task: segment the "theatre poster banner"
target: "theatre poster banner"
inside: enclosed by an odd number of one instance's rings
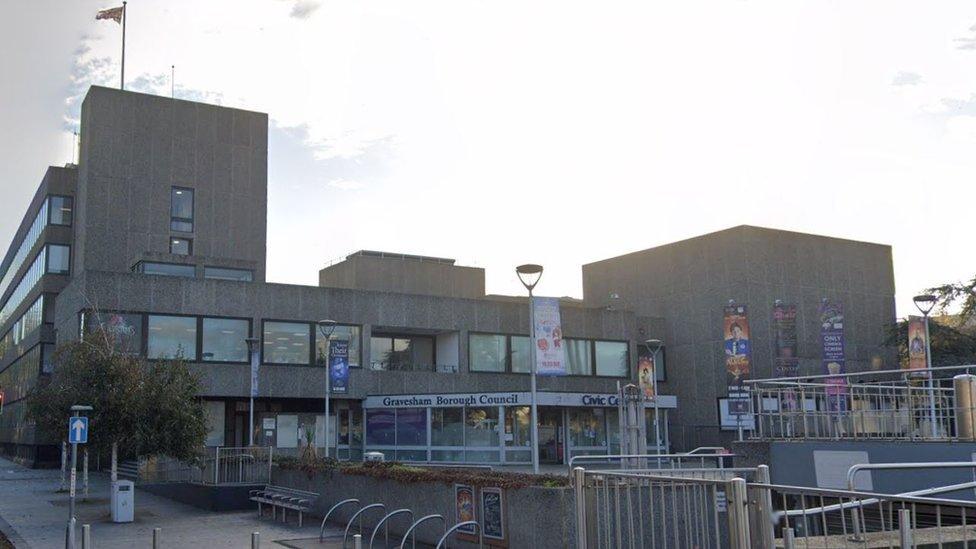
[[[923,317],[910,316],[908,323],[908,370],[925,370],[927,367],[927,355],[926,334]]]
[[[532,302],[537,374],[547,376],[559,376],[566,375],[560,316],[559,303],[558,298],[538,297],[533,297]]]
[[[773,316],[776,344],[775,377],[793,377],[798,375],[796,305],[778,302],[774,305]]]
[[[743,381],[749,376],[751,363],[751,347],[749,326],[746,305],[731,304],[723,308],[723,325],[725,360],[728,382],[729,412],[736,415],[749,414],[749,396]]]
[[[820,308],[820,319],[823,373],[832,376],[825,379],[829,411],[842,411],[846,409],[846,391],[847,381],[845,377],[838,375],[846,373],[845,358],[844,313],[843,305],[823,298]]]

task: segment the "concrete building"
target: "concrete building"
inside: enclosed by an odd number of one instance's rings
[[[265,114],[92,86],[82,106],[79,166],[49,169],[2,264],[0,384],[6,396],[0,423],[0,450],[28,463],[54,460],[56,441],[37,440],[24,419],[24,395],[51,372],[52,345],[84,337],[85,331],[100,327],[112,333],[120,350],[153,360],[182,355],[200,375],[210,424],[208,445],[243,446],[253,432],[255,443],[293,452],[308,432],[318,446],[325,445],[325,339],[315,327],[325,317],[339,322],[333,338],[348,342],[350,373],[347,392],[332,395],[329,444],[342,458],[357,459],[363,451],[381,450],[391,459],[499,463],[529,463],[529,317],[526,298],[485,295],[484,270],[455,265],[454,260],[361,250],[319,271],[319,287],[266,283],[267,118]],[[793,298],[805,312],[825,295],[844,300],[852,317],[851,356],[856,367],[878,348],[875,337],[894,316],[890,248],[754,228],[739,228],[586,266],[583,271],[585,298],[560,300],[566,376],[539,378],[539,446],[542,462],[564,463],[573,455],[618,452],[619,432],[615,397],[618,385],[637,381],[636,364],[647,338],[664,339],[667,353],[658,357],[662,446],[683,449],[729,438],[719,431],[715,400],[721,394],[721,305],[731,297],[753,304]],[[249,423],[250,366],[245,337],[261,338],[259,386],[253,430]],[[753,341],[768,337],[760,315],[754,315]],[[800,349],[805,361],[815,356],[813,344],[805,333]],[[651,404],[646,410],[650,447],[655,444]],[[766,356],[756,349],[756,372]]]

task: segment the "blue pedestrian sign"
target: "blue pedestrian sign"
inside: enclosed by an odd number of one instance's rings
[[[86,444],[88,440],[88,418],[76,416],[69,418],[68,442],[72,444]]]

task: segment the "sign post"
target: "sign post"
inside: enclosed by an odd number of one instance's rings
[[[88,418],[80,413],[93,410],[92,406],[80,405],[74,405],[70,408],[72,413],[68,421],[68,441],[71,445],[71,461],[69,495],[69,513],[66,532],[66,549],[75,549],[75,504],[78,448],[78,444],[87,444],[88,440],[89,428]]]

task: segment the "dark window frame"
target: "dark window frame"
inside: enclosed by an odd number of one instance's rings
[[[512,348],[511,337],[524,337],[530,339],[530,350],[532,349],[531,340],[531,336],[526,334],[499,332],[468,331],[468,347],[467,351],[468,357],[468,372],[478,374],[502,374],[531,375],[531,372],[517,372],[512,370]],[[472,370],[471,341],[471,335],[505,336],[505,369],[499,372],[484,370]]]
[[[355,328],[359,329],[358,338],[359,348],[358,365],[349,364],[349,369],[364,369],[362,357],[363,355],[363,327],[361,324],[345,323],[341,323],[337,322],[336,326]],[[312,345],[311,354],[312,366],[321,367],[316,364],[317,358],[315,351],[315,346],[318,339],[318,327],[317,322],[313,322]]]
[[[161,276],[179,278],[197,278],[196,271],[196,266],[193,264],[158,261],[152,261],[140,260],[131,269],[134,273],[151,276]],[[188,267],[192,268],[194,272],[192,276],[173,274],[151,273],[144,273],[144,266],[145,264],[156,265],[165,265],[181,267]]]
[[[261,325],[260,335],[261,347],[261,365],[286,366],[311,367],[319,367],[315,362],[314,351],[315,353],[315,330],[318,329],[316,323],[303,320],[296,320],[272,318],[261,318]],[[301,363],[288,363],[270,362],[266,361],[265,343],[264,330],[265,324],[269,322],[276,323],[282,323],[303,324],[309,326],[309,345],[308,362],[303,364]]]
[[[213,364],[229,364],[231,365],[250,364],[250,354],[249,351],[244,361],[229,361],[207,360],[203,357],[203,327],[204,319],[229,320],[240,320],[247,321],[248,325],[247,333],[249,338],[254,337],[253,324],[253,318],[216,315],[198,315],[198,326],[197,330],[198,340],[198,354],[200,363]]]
[[[475,374],[496,374],[531,375],[531,372],[517,372],[512,370],[512,337],[530,337],[530,351],[532,348],[530,335],[514,333],[468,331],[468,372]],[[590,378],[613,379],[632,379],[633,369],[631,362],[630,340],[578,337],[563,337],[564,340],[586,341],[590,362],[590,374],[569,374],[558,377],[586,379]],[[505,336],[506,348],[505,371],[499,372],[472,369],[470,335]],[[597,375],[596,370],[596,341],[604,342],[621,343],[627,344],[627,358],[628,372],[625,376]]]
[[[47,225],[62,226],[69,227],[73,225],[74,215],[74,197],[70,195],[54,194],[49,194],[47,197],[48,202],[47,204],[48,208],[47,215]],[[71,222],[66,224],[53,222],[53,213],[54,209],[52,203],[52,198],[62,198],[71,202]]]
[[[170,230],[178,232],[192,234],[195,230],[195,209],[196,205],[195,196],[195,189],[190,187],[180,186],[172,186],[170,195],[171,199],[170,204]],[[177,191],[189,191],[191,203],[190,214],[189,218],[174,216],[173,211],[174,196]],[[190,230],[186,231],[174,228],[174,222],[183,223],[188,223],[190,226]]]
[[[254,282],[254,270],[252,269],[230,267],[226,267],[210,265],[203,265],[203,278],[211,280],[219,280],[237,282]],[[238,271],[243,273],[247,273],[251,276],[249,280],[232,279],[233,278],[207,276],[207,269],[219,269],[231,271]]]
[[[393,348],[393,344],[396,339],[404,339],[423,338],[431,340],[432,358],[432,363],[429,365],[436,371],[437,361],[437,353],[436,334],[432,335],[420,334],[407,334],[403,333],[399,334],[395,332],[385,332],[381,331],[378,335],[371,333],[369,338],[388,339],[391,341],[391,349]],[[370,352],[370,364],[374,363],[374,358]],[[381,371],[390,371],[388,370],[378,370]]]
[[[182,357],[185,361],[193,363],[201,362],[200,360],[202,341],[201,337],[202,333],[201,330],[202,326],[201,317],[197,315],[180,313],[147,312],[129,314],[141,314],[143,327],[143,346],[142,355],[149,361],[158,361],[175,360],[172,358],[150,358],[148,344],[149,334],[149,316],[192,318],[196,319],[195,326],[195,348],[193,357]]]
[[[72,247],[67,244],[53,243],[45,244],[45,261],[44,274],[53,274],[65,276],[70,276],[71,272]],[[67,272],[55,272],[51,271],[51,259],[50,248],[54,246],[65,247],[68,251],[67,267],[68,265]]]

